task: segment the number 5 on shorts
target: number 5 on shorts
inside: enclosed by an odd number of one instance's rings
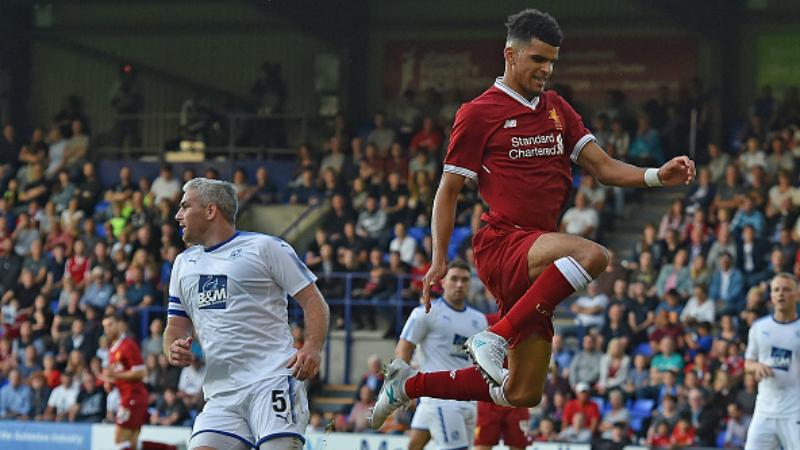
[[[285,395],[285,390],[272,390],[271,400],[272,402],[272,407],[273,411],[280,413],[287,411],[287,401]]]

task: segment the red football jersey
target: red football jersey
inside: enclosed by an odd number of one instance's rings
[[[459,174],[478,181],[480,192],[490,209],[490,215],[502,221],[526,229],[556,231],[559,215],[569,195],[572,181],[571,161],[576,161],[585,144],[595,139],[573,108],[554,91],[546,91],[530,102],[498,80],[492,87],[470,102],[463,105],[457,112],[447,153],[444,162],[444,171]]]
[[[121,371],[144,369],[145,366],[139,346],[133,339],[123,335],[113,345],[110,349],[109,364],[114,370]],[[116,385],[120,393],[120,396],[123,401],[131,398],[137,395],[147,394],[146,388],[143,382],[139,381],[133,381],[117,380]]]

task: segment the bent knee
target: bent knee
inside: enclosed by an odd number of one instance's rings
[[[586,247],[578,259],[579,263],[586,269],[593,278],[595,278],[604,272],[609,262],[609,257],[608,250],[600,244],[592,243]]]
[[[515,407],[535,407],[541,402],[542,394],[541,390],[523,390],[525,391],[513,392],[506,392],[505,395],[508,402]]]

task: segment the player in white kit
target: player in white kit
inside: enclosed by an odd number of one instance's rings
[[[183,230],[184,241],[195,245],[180,254],[173,265],[169,289],[168,323],[164,335],[164,350],[171,364],[185,367],[192,363],[191,338],[193,328],[204,351],[207,367],[203,388],[206,403],[195,423],[189,448],[199,450],[302,449],[308,417],[308,405],[302,381],[315,376],[319,369],[321,349],[327,332],[330,311],[315,284],[316,278],[298,258],[291,246],[273,236],[236,231],[235,224],[237,205],[236,190],[230,182],[196,178],[186,183],[176,219]],[[287,294],[292,296],[304,310],[306,337],[303,348],[295,350],[288,323]]]
[[[423,305],[414,309],[406,322],[395,350],[395,357],[409,363],[416,347],[421,354],[421,368],[424,372],[456,370],[472,365],[462,345],[468,337],[487,328],[488,324],[484,314],[466,305],[465,301],[468,294],[471,274],[469,266],[463,261],[452,261],[442,283],[444,292],[442,297],[433,302],[430,313],[426,313]],[[431,437],[439,449],[460,449],[470,447],[473,440],[477,412],[475,402],[437,399],[428,397],[422,397],[412,420],[409,450],[421,450]]]
[[[746,371],[754,373],[759,381],[755,410],[748,432],[745,450],[789,450],[800,449],[800,322],[797,311],[798,293],[797,279],[792,274],[782,273],[772,279],[770,287],[771,302],[774,310],[772,316],[762,318],[753,323],[750,329],[746,354]]]

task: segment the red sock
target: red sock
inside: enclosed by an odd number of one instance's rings
[[[493,401],[489,393],[489,387],[477,368],[474,366],[454,371],[442,371],[426,373],[421,372],[405,381],[405,391],[410,398],[429,397],[442,399],[465,400]]]
[[[551,339],[553,335],[552,314],[557,305],[575,291],[575,286],[567,279],[567,275],[576,283],[588,284],[591,280],[586,272],[573,258],[568,257],[560,259],[546,268],[537,278],[526,292],[498,322],[489,328],[490,331],[503,337],[510,342],[520,342],[532,334],[537,334],[547,339]],[[568,272],[566,276],[562,271]]]
[[[177,450],[177,447],[174,445],[160,443],[149,441],[140,441],[140,450]]]

